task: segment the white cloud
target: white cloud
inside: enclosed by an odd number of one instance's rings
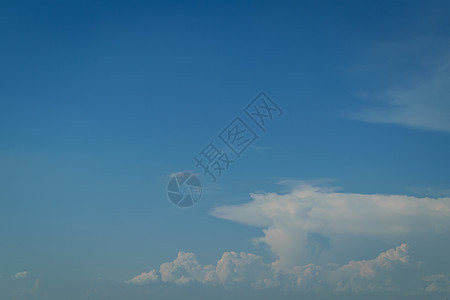
[[[23,271],[14,274],[10,276],[2,278],[0,276],[0,299],[41,299],[43,295],[41,293],[41,282],[39,278],[37,278],[27,271]]]
[[[450,279],[447,275],[443,274],[439,274],[435,275],[425,276],[424,280],[431,283],[426,286],[425,291],[429,293],[442,292],[450,292]]]
[[[30,275],[29,272],[25,271],[21,272],[19,272],[11,276],[11,278],[15,280],[24,279],[26,278]]]
[[[231,252],[225,252],[222,257],[217,263],[214,274],[216,274],[210,278],[217,276],[217,281],[222,284],[245,282],[255,285],[263,285],[270,280],[272,280],[273,274],[272,266],[263,262],[262,258],[253,254],[243,252],[239,253],[233,251]]]
[[[370,70],[373,75],[377,70],[382,72],[386,77],[395,76],[395,82],[399,85],[384,90],[381,95],[375,96],[382,101],[377,101],[353,115],[357,119],[368,122],[385,123],[392,123],[417,128],[450,132],[450,61],[449,57],[450,45],[446,42],[429,37],[422,37],[409,40],[398,41],[393,44],[386,44],[375,47],[382,57],[375,60],[380,64]]]
[[[160,281],[160,277],[157,271],[153,270],[151,271],[146,273],[142,273],[127,281],[125,283],[129,284],[142,285]]]
[[[163,282],[171,282],[179,284],[188,284],[194,281],[201,281],[204,275],[204,271],[193,253],[180,252],[177,258],[173,262],[169,262],[165,263],[160,266],[160,271],[161,277]]]
[[[286,272],[291,275],[291,280],[294,284],[295,288],[299,289],[320,290],[340,292],[351,292],[356,293],[394,290],[398,288],[399,283],[393,278],[392,273],[398,269],[405,266],[410,266],[408,261],[409,257],[408,253],[409,249],[408,245],[404,243],[397,247],[381,253],[376,258],[371,260],[351,261],[347,264],[340,266],[334,264],[322,265],[309,264],[304,266],[292,268]]]
[[[262,227],[264,235],[255,241],[266,243],[279,258],[278,267],[285,268],[290,266],[308,263],[310,259],[307,247],[308,233],[315,232],[328,236],[339,234],[371,235],[376,236],[415,234],[426,234],[432,232],[444,232],[450,229],[450,198],[422,198],[400,195],[393,195],[341,193],[302,184],[290,193],[282,195],[274,193],[258,194],[251,194],[252,201],[241,205],[223,206],[215,208],[212,212],[213,216],[254,226]]]
[[[282,287],[297,290],[327,290],[341,292],[351,292],[374,291],[391,289],[395,287],[390,274],[394,267],[408,264],[408,247],[406,243],[382,253],[372,260],[352,261],[342,266],[331,264],[322,266],[311,264],[303,266],[294,266],[286,270],[278,270],[273,263],[265,263],[260,256],[248,253],[225,252],[215,265],[201,265],[193,253],[180,252],[174,261],[163,263],[160,267],[160,271],[153,270],[147,273],[143,273],[125,282],[131,284],[148,284],[162,281],[179,285],[187,285],[197,283],[213,286],[231,286],[237,284],[242,284],[256,288]]]
[[[216,265],[202,265],[197,261],[196,257],[193,253],[185,252],[179,252],[177,257],[174,261],[161,264],[159,271],[153,270],[147,273],[143,273],[127,281],[128,284],[146,284],[160,282],[165,282],[174,283],[178,285],[188,285],[196,282],[206,284],[215,285],[223,285],[246,282],[252,284],[258,283],[259,277],[271,274],[271,266],[263,262],[261,257],[243,252],[239,253],[232,251],[223,253],[223,255],[218,261]]]
[[[202,265],[193,253],[180,252],[174,261],[161,264],[160,268],[137,276],[126,283],[139,284],[163,282],[179,285],[200,284],[214,286],[244,285],[257,288],[272,287],[287,288],[293,290],[348,292],[355,293],[374,291],[397,291],[401,289],[403,278],[411,278],[410,273],[415,273],[417,265],[409,262],[409,248],[406,242],[397,247],[383,252],[373,259],[351,261],[346,264],[340,265],[329,263],[311,264],[311,254],[320,255],[321,251],[329,249],[330,240],[341,234],[380,237],[390,236],[404,240],[408,236],[450,231],[450,198],[421,198],[402,195],[371,195],[339,192],[334,188],[320,188],[303,183],[298,185],[288,194],[267,193],[250,195],[252,200],[246,204],[216,207],[212,212],[213,216],[262,228],[263,235],[255,240],[267,244],[277,257],[275,261],[266,264],[261,256],[242,252],[225,252],[216,264]],[[421,292],[437,290],[442,284],[442,280],[425,282],[420,274],[417,278],[422,285],[418,288]],[[402,272],[402,276],[395,276]]]
[[[386,101],[382,107],[377,107],[367,108],[356,115],[356,118],[366,122],[385,123],[392,123],[411,127],[450,132],[450,76],[446,74],[428,80],[421,85],[402,90],[392,90],[386,93]]]
[[[409,248],[407,244],[403,243],[395,249],[391,249],[378,255],[377,259],[360,261],[353,261],[341,267],[335,271],[331,272],[330,276],[331,280],[335,285],[335,290],[344,291],[349,290],[356,292],[383,290],[388,290],[394,288],[390,276],[390,270],[399,264],[407,264],[409,257],[408,252]]]

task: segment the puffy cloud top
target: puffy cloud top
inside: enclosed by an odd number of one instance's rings
[[[372,260],[352,261],[342,266],[331,264],[322,266],[311,264],[303,266],[294,266],[288,270],[278,270],[273,263],[265,263],[260,256],[248,253],[225,252],[215,265],[201,265],[193,253],[179,252],[175,261],[163,263],[158,271],[154,269],[147,273],[143,273],[127,281],[125,283],[138,285],[162,282],[173,283],[179,285],[187,285],[196,283],[213,286],[232,286],[238,284],[260,288],[276,287],[281,286],[297,289],[329,289],[339,291],[350,291],[357,292],[365,290],[381,290],[388,287],[391,282],[386,280],[391,269],[400,265],[408,265],[408,244],[403,244],[399,246],[382,253]]]
[[[369,236],[428,234],[432,232],[444,232],[450,230],[450,198],[421,198],[403,195],[394,195],[342,193],[307,185],[300,185],[290,193],[282,195],[274,193],[256,194],[251,194],[252,201],[241,205],[223,206],[215,208],[212,212],[213,216],[254,226],[262,227],[264,236],[255,240],[268,244],[273,252],[279,257],[278,267],[284,268],[301,263],[306,263],[309,258],[307,243],[311,232],[319,233],[324,236],[332,236],[338,234],[353,234]]]

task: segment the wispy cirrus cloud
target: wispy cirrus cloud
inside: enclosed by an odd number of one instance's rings
[[[415,128],[450,132],[450,69],[448,63],[443,67],[436,71],[432,77],[426,79],[419,84],[405,89],[393,89],[386,91],[384,95],[385,99],[376,106],[368,106],[359,112],[354,114],[355,118],[366,122],[385,123],[397,124]]]
[[[378,76],[378,81],[384,82],[385,87],[375,93],[363,92],[366,96],[364,98],[376,98],[376,101],[368,102],[359,110],[351,114],[352,118],[367,122],[396,124],[414,128],[450,132],[450,44],[440,37],[428,36],[418,36],[411,39],[382,43],[374,47],[374,56],[365,58],[372,63],[365,67],[363,73]]]

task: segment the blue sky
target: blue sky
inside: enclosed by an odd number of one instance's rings
[[[171,299],[184,297],[263,298],[358,298],[389,299],[414,298],[441,299],[450,295],[449,233],[450,229],[450,42],[449,2],[441,1],[375,1],[259,2],[31,1],[1,1],[0,6],[0,88],[0,299]],[[266,92],[284,110],[282,116],[271,121],[264,133],[255,128],[260,138],[214,183],[198,173],[203,185],[203,195],[197,205],[183,210],[170,204],[165,191],[171,174],[182,171],[201,173],[192,159],[212,140],[262,91]],[[224,270],[217,266],[235,266]]]

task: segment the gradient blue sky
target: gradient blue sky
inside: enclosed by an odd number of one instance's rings
[[[449,229],[447,212],[450,205],[450,3],[445,1],[333,1],[286,2],[266,1],[186,2],[108,1],[0,1],[0,299],[119,299],[176,298],[186,294],[206,298],[219,292],[226,299],[238,297],[229,290],[207,285],[181,286],[168,282],[137,286],[123,282],[175,259],[179,251],[193,252],[201,264],[216,264],[226,251],[253,253],[269,263],[281,258],[268,241],[256,246],[251,240],[264,235],[265,224],[241,224],[254,215],[234,217],[241,204],[253,201],[248,194],[258,192],[274,202],[269,193],[290,194],[297,186],[320,187],[321,195],[329,193],[326,187],[338,186],[343,197],[353,193],[439,198],[443,206],[434,228],[422,233],[371,234],[346,232],[322,234],[330,239],[331,245],[314,263],[344,265],[353,260],[369,260],[406,242],[411,250],[411,265],[422,264],[422,269],[414,271],[421,279],[439,275],[440,289],[426,289],[434,279],[424,279],[423,289],[407,296],[402,291],[394,297],[421,297],[429,291],[429,299],[450,297]],[[170,204],[165,194],[167,182],[173,172],[196,169],[192,157],[222,130],[263,89],[285,110],[282,118],[273,121],[264,135],[214,184],[201,177],[204,189],[200,202],[190,209],[179,209]],[[274,296],[280,291],[255,289],[243,284],[241,296],[248,299]],[[305,295],[321,297],[309,289],[283,292],[286,299]],[[416,217],[425,222],[433,217],[418,209]],[[375,298],[390,295],[388,289],[367,294]],[[229,215],[219,208],[223,206],[233,206]],[[351,293],[331,295],[348,298],[355,294]]]

